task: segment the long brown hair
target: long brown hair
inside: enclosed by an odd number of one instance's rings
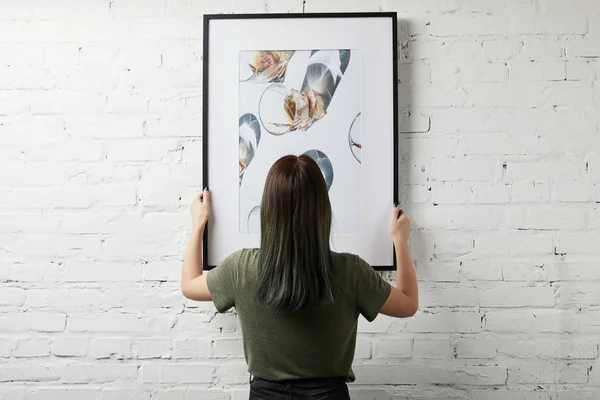
[[[291,155],[279,159],[271,168],[267,176],[262,199],[260,219],[261,227],[261,244],[259,256],[258,296],[267,306],[294,311],[305,309],[321,304],[331,303],[335,297],[331,271],[332,259],[329,244],[332,215],[331,206],[325,181],[319,166],[312,158],[306,155],[297,156]]]

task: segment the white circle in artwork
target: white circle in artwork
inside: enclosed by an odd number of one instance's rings
[[[295,110],[286,109],[286,99],[293,99],[293,90],[285,85],[277,84],[272,84],[266,88],[259,100],[259,118],[262,125],[268,132],[274,135],[280,135],[284,134],[290,130],[294,121]]]
[[[351,124],[349,129],[348,138],[350,149],[355,159],[360,163],[361,163],[362,142],[361,137],[361,113],[359,112],[354,119]]]
[[[306,152],[304,154],[309,156],[316,162],[320,169],[322,173],[325,180],[327,187],[328,192],[333,184],[334,175],[333,166],[329,158],[326,154],[319,150],[314,149]]]
[[[248,233],[251,234],[259,234],[260,232],[260,206],[257,206],[253,207],[248,215],[247,219],[247,223]]]

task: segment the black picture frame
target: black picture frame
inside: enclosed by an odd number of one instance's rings
[[[342,12],[340,13],[304,13],[240,14],[205,14],[203,20],[203,82],[202,123],[202,187],[209,187],[208,170],[209,161],[208,146],[209,137],[208,126],[209,106],[208,101],[209,89],[209,47],[210,21],[224,19],[263,19],[338,18],[390,18],[392,23],[392,36],[393,82],[397,83],[393,86],[393,203],[399,203],[398,194],[398,165],[399,161],[398,144],[399,123],[398,118],[398,43],[397,12]],[[204,270],[214,269],[217,265],[208,265],[208,248],[209,240],[208,229],[206,228],[203,237],[203,248],[202,259]],[[393,265],[372,265],[374,269],[380,271],[396,270],[396,261],[395,250],[393,247]]]

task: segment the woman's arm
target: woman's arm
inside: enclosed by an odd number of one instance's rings
[[[396,288],[393,287],[387,300],[383,306],[380,312],[386,315],[396,317],[409,317],[415,314],[418,308],[418,288],[415,271],[412,262],[408,245],[408,240],[410,233],[410,222],[407,216],[397,206],[392,209],[392,215],[390,223],[390,234],[394,243],[396,256],[397,271]]]
[[[198,194],[194,199],[191,205],[192,223],[192,228],[188,245],[184,259],[182,271],[181,287],[183,295],[187,298],[199,301],[208,301],[212,300],[211,296],[206,283],[206,274],[203,274],[202,255],[203,235],[206,224],[210,214],[210,192],[206,188],[202,193]]]

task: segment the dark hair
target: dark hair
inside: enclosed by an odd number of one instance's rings
[[[332,258],[329,244],[332,216],[327,187],[320,168],[312,158],[306,155],[296,156],[290,155],[279,159],[271,168],[267,176],[262,199],[260,219],[261,227],[261,243],[258,265],[258,298],[269,307],[298,311],[334,301],[334,289],[331,270]]]

